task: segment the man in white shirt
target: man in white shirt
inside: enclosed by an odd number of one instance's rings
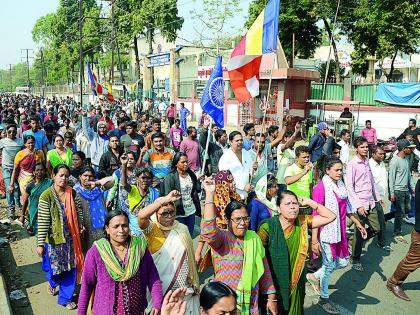
[[[378,246],[384,250],[389,251],[391,246],[385,245],[385,222],[384,211],[383,209],[388,187],[388,174],[385,165],[383,161],[385,156],[385,152],[382,147],[376,145],[372,147],[372,156],[369,161],[370,168],[374,179],[375,185],[379,195],[380,200],[376,207],[380,229],[378,233]]]
[[[230,149],[223,153],[219,161],[219,171],[228,170],[232,173],[236,187],[236,192],[240,195],[241,199],[246,199],[247,195],[253,188],[251,184],[251,176],[253,168],[253,162],[249,152],[243,149],[243,138],[241,133],[237,131],[234,131],[229,134],[229,140],[231,144]],[[257,165],[259,163],[254,163],[254,171]]]
[[[341,140],[337,144],[341,146],[340,159],[342,162],[345,170],[345,167],[347,164],[349,160],[349,152],[350,148],[349,147],[351,135],[350,136],[350,131],[346,129],[342,129],[340,134]]]

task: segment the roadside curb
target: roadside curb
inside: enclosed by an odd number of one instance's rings
[[[7,288],[2,274],[0,272],[0,314],[5,315],[12,315],[12,313],[8,297]]]

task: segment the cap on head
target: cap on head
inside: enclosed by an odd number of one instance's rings
[[[317,127],[318,131],[320,131],[324,129],[328,129],[328,126],[326,122],[320,122]]]
[[[406,139],[402,139],[397,142],[397,147],[399,151],[400,151],[408,147],[409,148],[414,148],[417,146],[408,140]]]

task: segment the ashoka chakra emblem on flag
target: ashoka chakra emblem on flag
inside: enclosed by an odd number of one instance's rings
[[[209,95],[211,103],[216,107],[220,109],[222,109],[224,105],[224,95],[223,78],[219,77],[211,81],[209,89]]]

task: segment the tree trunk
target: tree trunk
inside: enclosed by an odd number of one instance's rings
[[[387,77],[388,82],[392,82],[393,80],[392,81],[392,77],[394,70],[394,62],[396,58],[398,51],[396,51],[392,59],[391,64],[390,70]]]
[[[139,54],[138,49],[137,36],[134,36],[133,43],[134,43],[135,61],[135,68],[136,78],[139,79],[140,79],[140,67]]]
[[[337,48],[335,40],[333,36],[332,31],[327,20],[324,18],[323,17],[323,22],[326,30],[328,34],[333,48],[335,61],[336,65],[335,69],[336,83],[340,83],[341,82],[340,71],[340,66]]]

